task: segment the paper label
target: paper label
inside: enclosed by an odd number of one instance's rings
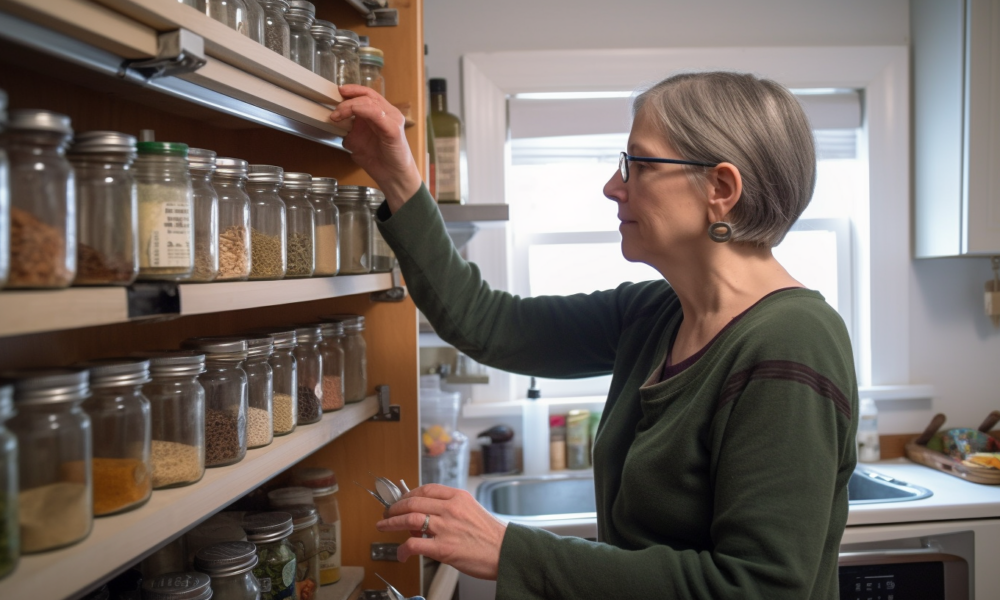
[[[460,172],[460,137],[447,137],[445,138],[435,138],[437,191],[436,198],[440,201],[461,201]]]
[[[191,205],[190,198],[183,196],[175,199],[168,199],[164,201],[141,201],[139,206],[140,218],[140,263],[143,268],[187,267],[191,266],[192,246],[192,238]],[[147,186],[151,188],[148,193],[157,193],[156,186]]]
[[[322,570],[337,568],[341,566],[339,547],[339,523],[335,523],[329,524],[323,523],[319,525],[319,534],[320,566]]]

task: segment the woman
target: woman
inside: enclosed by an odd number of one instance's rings
[[[857,389],[849,338],[842,321],[817,292],[805,289],[785,271],[770,253],[808,204],[815,182],[815,159],[810,127],[795,98],[777,83],[744,74],[719,72],[676,75],[637,96],[628,147],[603,193],[617,204],[624,257],[654,266],[665,279],[584,295],[523,299],[489,289],[474,266],[464,261],[447,241],[444,227],[404,141],[402,116],[380,96],[354,85],[341,88],[346,99],[330,117],[337,122],[356,117],[344,144],[387,194],[378,225],[397,255],[413,297],[441,337],[481,363],[514,372],[549,377],[579,377],[614,373],[593,456],[600,543],[565,537],[495,520],[465,492],[430,484],[414,490],[390,508],[377,526],[382,531],[408,530],[414,534],[399,550],[400,560],[421,553],[474,576],[498,581],[497,598],[837,598],[837,552],[847,517],[847,483],[855,465]]]

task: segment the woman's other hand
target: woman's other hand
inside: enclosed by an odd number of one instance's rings
[[[352,152],[352,159],[373,178],[386,196],[390,209],[394,212],[416,193],[422,182],[421,177],[404,134],[405,119],[401,112],[375,91],[363,85],[343,85],[339,89],[344,99],[328,117],[333,123],[351,129],[344,139],[344,148]],[[353,124],[349,123],[353,116]]]
[[[478,503],[468,492],[436,484],[428,484],[412,490],[386,510],[384,519],[376,524],[378,531],[409,531],[412,537],[398,548],[398,559],[405,562],[411,555],[422,555],[454,567],[464,573],[482,579],[493,580],[497,578],[501,546],[507,526],[495,518]],[[421,532],[428,515],[430,519],[426,531]],[[431,537],[424,538],[423,533]]]

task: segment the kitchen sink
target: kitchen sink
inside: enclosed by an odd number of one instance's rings
[[[932,492],[925,488],[907,483],[862,467],[857,467],[848,482],[849,505],[912,501],[932,496]]]

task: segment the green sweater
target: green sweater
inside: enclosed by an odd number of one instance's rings
[[[476,266],[463,260],[450,243],[432,197],[423,188],[393,216],[384,204],[379,211],[379,229],[397,255],[411,295],[443,339],[481,363],[516,373],[561,378],[614,374],[593,452],[600,542],[560,537],[542,530],[509,524],[502,544],[497,589],[498,599],[702,598],[707,599],[829,599],[838,598],[837,558],[848,513],[847,483],[856,463],[855,447],[857,388],[850,342],[842,320],[817,292],[794,288],[767,296],[721,332],[702,357],[677,375],[659,382],[664,359],[682,315],[677,295],[664,280],[622,285],[614,290],[560,297],[521,298],[488,288]]]

